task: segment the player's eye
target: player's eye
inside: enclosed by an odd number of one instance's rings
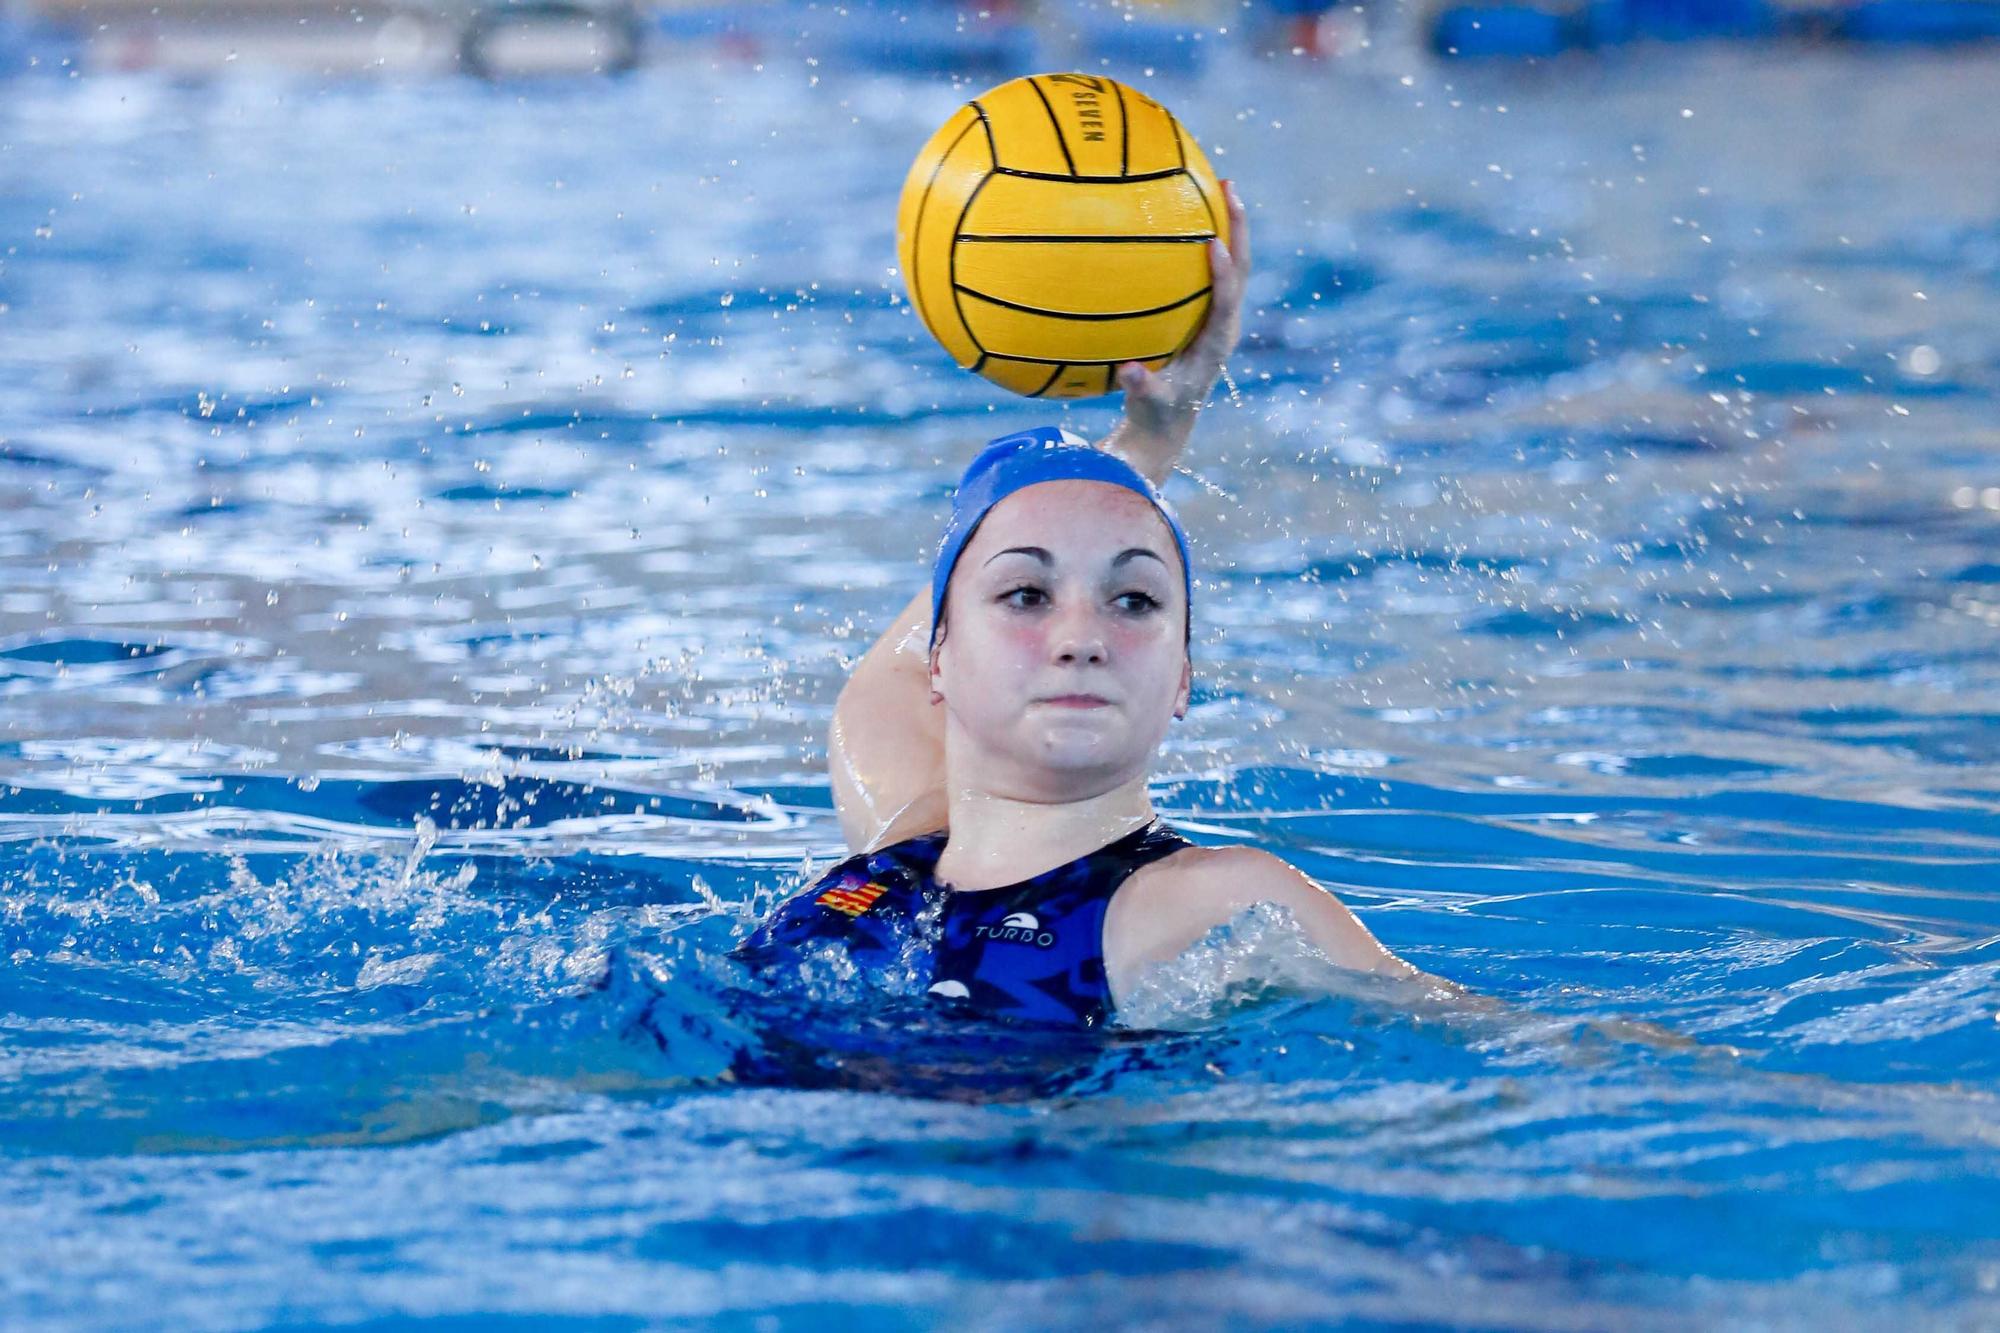
[[[1132,615],[1144,615],[1159,610],[1162,604],[1158,599],[1145,591],[1132,590],[1120,594],[1114,599],[1114,603],[1120,610]]]
[[[1042,606],[1048,601],[1047,593],[1041,587],[1030,584],[1022,584],[1014,587],[1002,593],[997,600],[1003,604],[1020,609],[1024,609]]]

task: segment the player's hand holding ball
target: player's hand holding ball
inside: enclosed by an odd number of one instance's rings
[[[1215,241],[1208,246],[1212,281],[1212,298],[1207,318],[1194,340],[1161,371],[1130,361],[1118,369],[1116,383],[1125,393],[1125,418],[1106,446],[1122,454],[1157,482],[1162,480],[1189,440],[1197,413],[1209,397],[1240,337],[1242,304],[1251,264],[1250,233],[1245,211],[1232,182],[1222,181],[1226,199],[1229,242]]]

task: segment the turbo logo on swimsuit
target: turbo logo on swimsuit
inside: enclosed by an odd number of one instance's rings
[[[1037,918],[1029,912],[1016,912],[1009,915],[997,926],[980,924],[974,928],[974,938],[993,941],[1026,944],[1042,949],[1054,947],[1057,937],[1051,932],[1042,929]]]

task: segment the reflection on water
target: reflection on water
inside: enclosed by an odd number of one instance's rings
[[[1375,66],[1285,83],[1243,66],[1161,88],[1257,205],[1259,271],[1235,400],[1214,410],[1177,491],[1201,564],[1195,709],[1172,743],[1159,801],[1193,837],[1257,839],[1337,889],[1396,951],[1503,1004],[1236,993],[1219,1019],[1068,1050],[885,1010],[873,1029],[768,1000],[725,957],[747,921],[837,849],[820,737],[844,668],[912,588],[956,463],[1032,413],[950,369],[900,302],[887,228],[906,155],[963,91],[768,70],[662,70],[587,91],[109,80],[15,84],[0,120],[0,806],[0,1231],[16,1321],[229,1323],[471,1313],[901,1325],[1387,1319],[1555,1327],[1993,1318],[1997,954],[1993,625],[2000,616],[2000,475],[1991,463],[2000,312],[2000,146],[1964,108],[1991,103],[2000,68],[1968,56],[1746,58],[1721,52],[1564,71]],[[1627,1038],[1606,1020],[1645,1019],[1702,1043],[1693,1051]]]

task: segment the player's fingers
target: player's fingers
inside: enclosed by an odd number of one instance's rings
[[[1247,212],[1232,180],[1223,181],[1230,231],[1230,252],[1235,279],[1240,283],[1246,280],[1251,268],[1251,240]]]
[[[1191,377],[1202,380],[1196,391],[1204,395],[1235,346],[1240,336],[1244,284],[1233,263],[1217,273],[1212,289],[1210,306],[1201,329],[1181,360],[1197,372]]]
[[[1191,343],[1154,380],[1163,397],[1176,408],[1185,408],[1203,401],[1219,375],[1239,336],[1240,321],[1235,306],[1241,292],[1232,292],[1226,285],[1217,288],[1201,329]]]
[[[1211,286],[1218,289],[1229,283],[1233,265],[1233,259],[1230,251],[1221,239],[1217,238],[1209,241],[1206,247]]]
[[[1227,284],[1234,262],[1231,248],[1233,237],[1233,230],[1230,241],[1226,241],[1219,236],[1209,241],[1206,247],[1212,288],[1219,290]],[[1224,194],[1226,210],[1229,194],[1229,183],[1226,179],[1220,182]]]
[[[1149,420],[1174,408],[1177,400],[1176,384],[1170,373],[1156,373],[1137,363],[1128,363],[1118,372],[1118,382],[1125,395],[1125,405],[1128,416],[1140,417]]]
[[[1211,277],[1211,302],[1204,333],[1234,318],[1242,297],[1243,284],[1230,253],[1223,248],[1220,241],[1212,241],[1210,245]]]

